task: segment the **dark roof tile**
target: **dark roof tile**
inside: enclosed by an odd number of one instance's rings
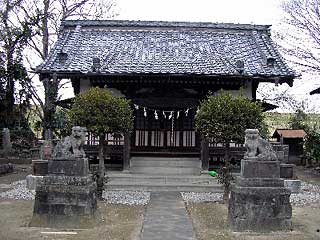
[[[240,75],[236,65],[236,60],[242,60],[244,64],[243,74],[250,76],[267,76],[294,77],[295,73],[285,64],[270,38],[269,26],[236,24],[200,23],[174,22],[113,21],[65,21],[62,25],[61,33],[57,42],[46,60],[37,68],[37,72],[67,72],[71,71],[85,73],[92,72],[93,58],[101,58],[101,73],[123,74],[140,73],[181,74],[218,75]],[[60,52],[67,53],[67,60],[63,63],[57,59]],[[273,68],[267,65],[268,56],[275,58]]]

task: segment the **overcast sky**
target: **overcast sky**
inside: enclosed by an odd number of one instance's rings
[[[279,6],[282,0],[197,0],[193,1],[189,0],[117,0],[120,11],[119,19],[140,20],[190,21],[228,22],[239,23],[272,24],[279,18],[280,10]]]
[[[194,1],[188,0],[118,0],[119,15],[116,19],[135,20],[147,20],[180,21],[224,22],[235,23],[264,24],[269,25],[273,25],[273,29],[276,30],[277,26],[281,21],[283,13],[281,7],[282,0],[198,0]],[[295,95],[297,99],[301,100],[305,99],[312,102],[309,106],[309,111],[320,111],[320,107],[315,105],[320,99],[319,95],[310,96],[308,92],[320,86],[315,80],[296,80],[293,87],[289,89],[289,93]],[[282,85],[278,89],[287,89],[288,85]]]
[[[281,7],[282,0],[197,0],[193,1],[189,0],[116,0],[119,16],[115,19],[132,20],[179,21],[211,22],[242,23],[272,25],[273,30],[277,30],[277,26],[281,21],[283,14]],[[309,92],[320,86],[320,82],[317,77],[303,77],[305,78],[295,80],[293,88],[290,88],[286,83],[276,88],[280,92],[288,89],[288,93],[300,101],[304,100],[307,104],[307,112],[320,112],[320,94],[310,96]],[[279,107],[276,111],[286,112],[294,110],[286,108],[281,109]],[[66,91],[66,94],[62,94],[64,99],[70,97],[70,91]],[[264,85],[260,84],[260,89],[265,89]]]

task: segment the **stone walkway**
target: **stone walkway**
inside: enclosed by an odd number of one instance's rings
[[[193,235],[193,228],[191,220],[187,214],[184,203],[179,192],[152,192],[150,201],[146,211],[143,228],[141,235],[141,240],[184,240],[191,240],[195,239]]]

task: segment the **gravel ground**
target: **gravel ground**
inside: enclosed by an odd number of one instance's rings
[[[103,191],[103,198],[107,203],[111,203],[129,205],[145,205],[149,202],[150,198],[150,192],[128,191]],[[34,200],[35,196],[35,191],[29,190],[26,186],[26,180],[19,180],[21,181],[16,181],[10,184],[11,190],[0,193],[0,198],[5,198],[19,200]]]
[[[102,198],[108,203],[120,204],[129,205],[147,205],[150,199],[150,192],[132,191],[104,191],[102,195]]]
[[[103,199],[108,203],[120,204],[129,205],[145,205],[149,203],[150,197],[150,192],[132,191],[103,191]],[[299,206],[316,205],[320,206],[320,186],[303,182],[302,183],[301,188],[301,192],[296,194],[291,194],[290,200],[293,206]],[[21,181],[16,181],[10,184],[11,189],[7,191],[0,193],[0,198],[4,198],[20,200],[33,200],[35,196],[35,192],[27,189],[25,180],[19,180]],[[181,196],[185,202],[192,202],[196,203],[205,202],[222,202],[223,197],[223,193],[207,193],[185,192],[181,192]]]
[[[181,195],[184,201],[187,202],[199,203],[202,202],[222,202],[223,200],[223,193],[213,193],[203,192],[205,193],[199,192],[181,192]]]
[[[293,206],[305,206],[312,205],[319,206],[320,208],[320,186],[303,182],[302,181],[301,188],[301,192],[299,193],[292,193],[290,197],[290,201]],[[187,192],[181,192],[182,197],[185,202],[201,203],[202,202],[222,202],[223,198],[223,194],[221,193],[207,193]]]
[[[35,195],[35,191],[33,191],[29,190],[26,186],[26,180],[19,180],[21,181],[16,181],[10,184],[10,185],[12,188],[12,189],[5,192],[0,193],[0,198],[6,198],[18,200],[34,200]]]
[[[319,208],[320,206],[320,186],[303,182],[301,184],[301,192],[299,193],[291,194],[290,199],[291,204],[294,206],[302,206],[318,204]]]

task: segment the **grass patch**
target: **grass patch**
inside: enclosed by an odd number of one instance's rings
[[[319,221],[320,223],[320,208],[316,208],[306,207],[293,209],[293,216],[292,220],[293,224],[293,231],[285,232],[256,233],[252,232],[234,232],[229,228],[227,218],[228,210],[226,204],[216,203],[190,203],[186,206],[188,212],[192,219],[195,233],[198,240],[313,240],[320,239],[320,233],[316,231],[320,228]]]

